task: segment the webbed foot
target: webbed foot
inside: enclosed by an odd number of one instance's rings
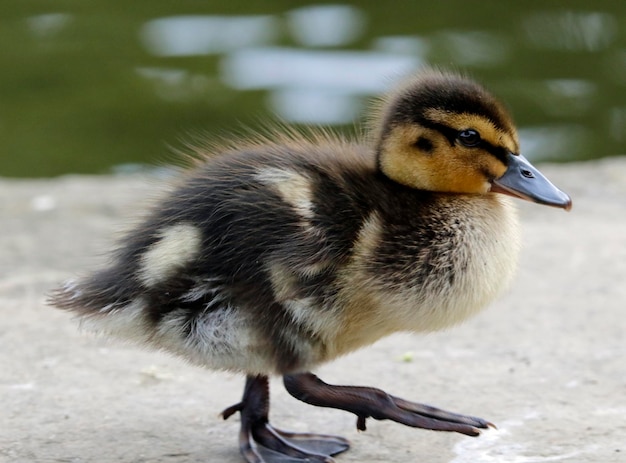
[[[268,418],[269,406],[269,391],[268,378],[264,376],[249,376],[247,380],[242,401],[228,408],[221,413],[225,420],[238,411],[241,415],[241,427],[239,435],[240,451],[248,463],[281,463],[334,462],[332,456],[347,450],[350,446],[347,440],[338,436],[288,432],[276,428],[269,424]]]
[[[357,429],[366,430],[365,422],[368,417],[379,420],[389,419],[408,426],[432,430],[457,432],[470,436],[476,436],[480,434],[480,430],[495,426],[489,422],[480,418],[452,413],[427,405],[411,402],[391,395],[379,389],[368,387],[330,385],[322,381],[316,376],[310,373],[284,376],[284,383],[287,390],[291,395],[300,400],[313,405],[341,409],[354,413],[357,417]]]

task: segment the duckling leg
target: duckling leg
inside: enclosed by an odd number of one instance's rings
[[[267,376],[248,376],[242,401],[224,410],[221,414],[225,420],[238,411],[241,415],[241,427],[239,435],[240,451],[248,463],[289,463],[322,462],[330,463],[334,461],[331,457],[348,449],[349,445],[348,441],[340,437],[328,435],[306,434],[297,434],[277,429],[270,425],[268,417],[269,409],[269,385]]]
[[[423,404],[415,403],[390,395],[379,389],[367,387],[347,386],[338,386],[326,384],[316,376],[310,373],[284,376],[284,383],[287,390],[294,397],[312,405],[340,409],[353,413],[357,416],[357,429],[366,430],[365,420],[370,417],[379,420],[389,419],[408,426],[439,431],[453,431],[472,436],[480,435],[480,429],[496,426],[482,419],[449,412]]]

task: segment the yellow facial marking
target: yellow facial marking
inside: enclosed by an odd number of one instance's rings
[[[425,156],[419,154],[413,144],[421,137],[428,139],[432,146],[432,151],[436,152],[442,149],[442,145],[447,142],[440,132],[415,125],[408,124],[395,127],[384,140],[382,144],[380,161],[382,170],[391,178],[398,182],[407,186],[415,186],[416,176],[423,189],[429,189],[433,186],[428,179],[428,173],[424,168],[424,163],[428,162]]]
[[[441,192],[472,193],[483,194],[490,191],[492,180],[504,174],[506,166],[486,145],[470,147],[449,138],[450,134],[414,123],[407,122],[393,125],[380,141],[379,164],[383,172],[397,182],[413,188]],[[428,121],[449,128],[452,133],[470,129],[477,131],[486,144],[514,153],[519,153],[519,144],[515,128],[504,113],[502,121],[503,127],[498,126],[487,117],[471,113],[460,113],[437,108],[430,108],[424,110],[424,116]]]
[[[495,170],[494,175],[501,175],[506,167],[491,155],[477,156],[466,147],[450,146],[449,141],[438,131],[411,124],[406,124],[394,128],[382,142],[380,157],[380,167],[385,174],[395,181],[409,187],[431,191],[469,193],[485,193],[489,191],[490,187],[489,179],[485,176],[485,167],[491,172]],[[429,153],[421,151],[414,143],[421,137],[426,137],[432,145],[432,149]]]
[[[499,129],[489,120],[479,115],[467,113],[456,113],[447,111],[440,109],[429,109],[425,111],[425,115],[428,119],[459,131],[471,128],[478,131],[482,139],[488,142],[494,146],[501,146],[513,153],[519,153],[519,144],[515,130],[511,125],[507,126],[505,130]]]

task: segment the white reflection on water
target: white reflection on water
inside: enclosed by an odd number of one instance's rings
[[[288,88],[271,92],[268,99],[269,106],[286,121],[305,124],[342,124],[355,120],[362,112],[361,100],[354,95],[347,93],[330,91],[311,88]]]
[[[142,27],[140,35],[146,48],[153,54],[159,56],[181,56],[221,54],[220,77],[224,85],[239,90],[267,90],[269,107],[287,122],[334,124],[349,123],[359,116],[362,96],[376,94],[387,89],[393,79],[407,74],[419,66],[426,48],[423,40],[413,37],[385,37],[375,40],[373,51],[317,50],[266,46],[274,41],[283,29],[289,31],[294,41],[312,47],[345,45],[360,38],[365,25],[365,16],[358,8],[345,5],[318,5],[291,10],[285,17],[271,16],[174,16],[151,20]],[[191,94],[182,87],[189,84],[189,76],[184,70],[141,68],[136,72],[155,83],[157,93],[165,100],[183,100]]]
[[[140,67],[135,69],[136,73],[153,84],[156,94],[161,98],[168,101],[187,101],[207,94],[211,86],[211,82],[209,78],[200,74],[193,74],[183,69],[148,67]]]
[[[549,89],[554,92],[566,97],[575,98],[583,98],[593,96],[596,90],[596,84],[590,81],[579,79],[552,79],[546,81]]]
[[[542,106],[545,113],[561,117],[570,117],[587,113],[593,107],[594,101],[597,96],[597,86],[593,82],[581,79],[552,79],[544,81],[548,92],[549,93],[536,101]]]
[[[565,160],[580,157],[582,152],[585,148],[586,143],[590,138],[590,130],[583,126],[574,124],[568,125],[558,125],[535,127],[524,127],[519,130],[519,134],[522,154],[530,160],[539,160],[548,158],[556,160],[560,159]]]
[[[70,23],[73,18],[72,15],[65,13],[48,13],[44,14],[38,15],[27,18],[27,23],[30,30],[33,34],[42,38],[48,38],[57,34]]]
[[[524,31],[530,43],[539,48],[578,51],[597,51],[609,47],[617,37],[618,31],[618,25],[614,15],[602,12],[585,12],[565,10],[558,12],[538,12],[528,16],[523,22]]]
[[[427,40],[423,38],[415,36],[384,36],[382,37],[375,38],[372,44],[372,49],[379,52],[400,55],[409,55],[422,57],[426,55],[430,48]]]
[[[411,56],[398,56],[375,52],[341,51],[319,51],[274,47],[244,49],[226,56],[222,63],[221,69],[223,81],[228,85],[241,90],[283,87],[317,87],[353,93],[376,93],[386,89],[391,79],[405,74],[416,68],[421,62],[419,58]]]
[[[388,88],[393,79],[407,74],[423,63],[417,56],[395,55],[377,52],[337,51],[317,51],[272,47],[241,50],[226,56],[221,65],[221,72],[224,83],[239,90],[262,89],[270,90],[269,102],[272,110],[287,121],[303,123],[337,124],[350,122],[357,118],[361,109],[360,96],[380,93]]]
[[[240,48],[262,44],[272,43],[276,38],[279,28],[278,20],[272,16],[261,15],[239,16],[201,16],[176,16],[161,18],[149,21],[142,27],[140,34],[143,43],[152,54],[159,56],[185,56],[215,54],[226,52]]]
[[[365,22],[365,16],[360,9],[348,5],[315,5],[299,8],[288,12],[287,19],[289,30],[292,36],[299,44],[312,47],[335,46],[346,45],[353,42],[361,36],[364,30]]]
[[[489,66],[502,65],[509,54],[509,45],[504,37],[499,36],[495,34],[483,31],[446,31],[441,35],[440,39],[444,47],[450,55],[452,60],[456,65],[467,66],[475,65],[480,66],[491,65]]]

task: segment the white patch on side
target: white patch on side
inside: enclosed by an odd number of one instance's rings
[[[272,167],[260,169],[255,177],[259,181],[276,189],[283,200],[294,208],[295,212],[304,219],[306,224],[314,215],[313,209],[311,181],[306,177],[294,171]]]
[[[155,346],[179,355],[193,363],[213,369],[244,372],[250,374],[265,374],[275,371],[275,365],[273,360],[254,329],[254,325],[248,317],[236,308],[227,305],[220,307],[213,307],[207,310],[196,319],[190,326],[187,314],[175,310],[163,318],[151,340]]]
[[[198,254],[201,244],[201,231],[193,225],[180,223],[161,230],[158,241],[145,251],[140,262],[139,278],[146,286],[153,287],[163,282],[173,275],[176,270],[186,265]]]

